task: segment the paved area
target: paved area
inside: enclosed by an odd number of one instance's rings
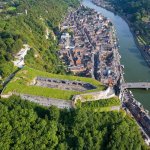
[[[34,85],[37,86],[39,86],[51,88],[55,88],[63,90],[67,90],[78,91],[82,92],[83,91],[89,90],[96,89],[96,87],[89,83],[87,83],[79,81],[73,81],[65,80],[50,78],[41,77],[37,77],[36,81]]]

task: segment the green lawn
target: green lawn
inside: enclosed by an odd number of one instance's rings
[[[26,66],[18,72],[12,80],[8,83],[6,87],[3,91],[3,94],[7,94],[10,92],[15,92],[19,93],[35,95],[40,96],[55,98],[69,100],[71,99],[73,95],[78,95],[76,94],[91,92],[96,91],[100,91],[105,89],[105,88],[100,82],[95,80],[91,78],[87,78],[74,76],[61,75],[46,73],[48,72],[43,72]],[[37,77],[38,76],[47,77],[52,78],[63,79],[67,80],[80,81],[91,83],[93,85],[97,87],[97,89],[91,90],[89,90],[85,92],[72,91],[66,90],[56,89],[43,87],[37,86],[31,86],[30,84],[33,79]]]

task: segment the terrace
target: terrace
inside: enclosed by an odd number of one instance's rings
[[[89,83],[82,82],[76,81],[62,80],[53,78],[37,77],[36,79],[36,83],[33,85],[38,86],[52,88],[64,90],[80,91],[81,92],[88,90],[96,89],[96,87]]]
[[[25,94],[29,95],[45,97],[50,98],[67,100],[71,100],[74,95],[92,92],[95,91],[101,91],[105,89],[105,88],[100,82],[90,78],[79,77],[75,76],[62,75],[52,74],[33,69],[26,66],[25,67],[21,69],[7,85],[3,91],[2,92],[1,96],[4,97],[8,97],[12,95],[13,94]]]

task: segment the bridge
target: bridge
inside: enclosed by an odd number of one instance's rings
[[[136,83],[132,82],[130,83],[123,83],[121,86],[121,88],[122,90],[127,89],[150,89],[150,82],[134,82]]]

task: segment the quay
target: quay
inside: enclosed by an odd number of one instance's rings
[[[149,111],[144,109],[144,108],[141,103],[137,101],[134,97],[134,96],[131,91],[128,90],[131,89],[149,89],[150,87],[150,82],[137,82],[125,83],[124,77],[123,74],[123,68],[122,66],[120,80],[120,84],[118,86],[120,91],[119,92],[119,97],[122,103],[122,107],[126,112],[128,114],[135,119],[136,122],[142,134],[142,136],[145,142],[149,147],[150,145],[150,120]]]
[[[145,111],[144,108],[141,104],[141,103],[135,100],[133,95],[132,92],[126,89],[122,93],[122,105],[123,109],[132,116],[133,116],[137,123],[137,124],[139,127],[141,131],[146,144],[149,145],[150,145],[150,118],[149,113],[146,109]]]

